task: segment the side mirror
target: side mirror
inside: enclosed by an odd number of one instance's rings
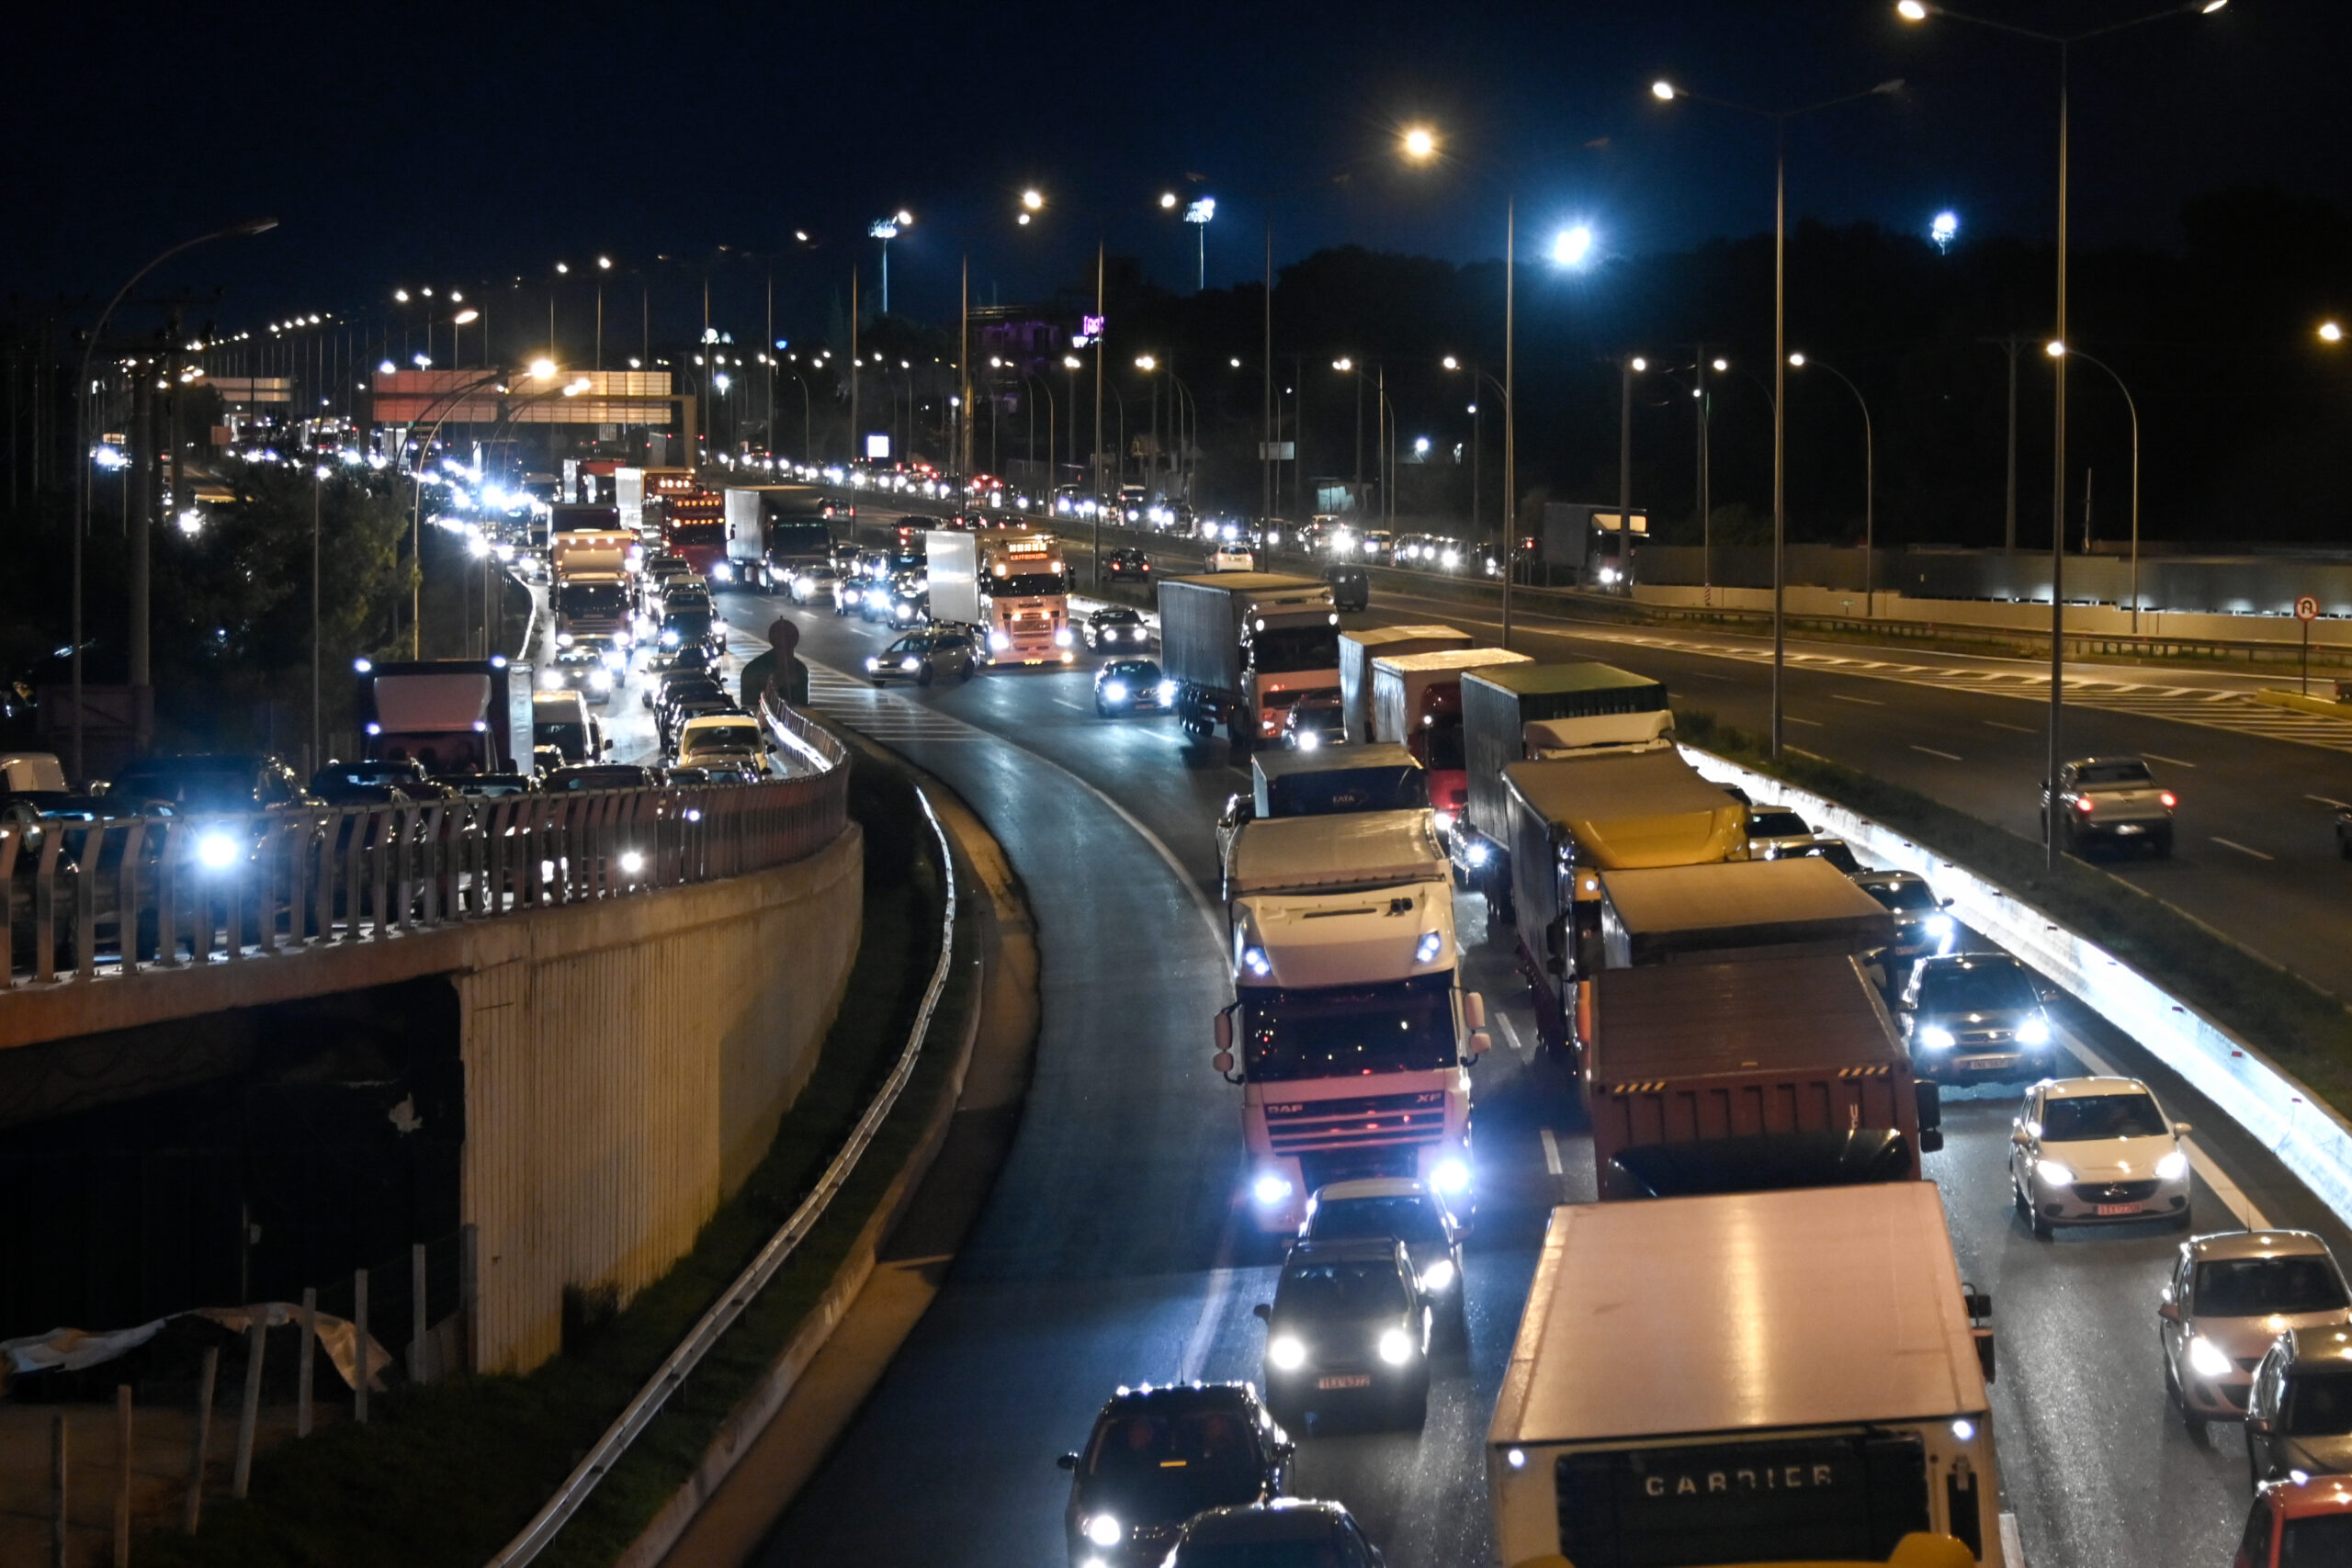
[[[1485,1030],[1476,1030],[1471,1032],[1468,1039],[1468,1047],[1473,1060],[1488,1054],[1492,1045],[1491,1036]]]
[[[2255,1434],[2267,1436],[2271,1434],[2274,1426],[2268,1417],[2249,1416],[2245,1424],[2248,1431]]]
[[[1924,1154],[1939,1152],[1945,1146],[1944,1135],[1939,1128],[1925,1128],[1918,1134],[1919,1150]]]
[[[2177,1323],[2183,1318],[2179,1304],[2172,1301],[2165,1301],[2157,1307],[2157,1314],[2161,1320]]]
[[[1989,1384],[1996,1380],[1996,1350],[1994,1331],[1989,1328],[1973,1328],[1972,1333],[1984,1381]]]
[[[1080,1461],[1080,1456],[1074,1452],[1066,1452],[1058,1456],[1057,1462],[1057,1468],[1067,1471],[1075,1471]]]
[[[1474,1031],[1486,1029],[1487,1022],[1486,1005],[1482,993],[1465,992],[1463,998],[1464,1015],[1468,1027]]]
[[[1213,1068],[1221,1076],[1230,1076],[1234,1066],[1234,1058],[1231,1051],[1220,1050],[1213,1057]]]
[[[1233,1024],[1230,1011],[1220,1011],[1215,1015],[1213,1026],[1215,1040],[1218,1056],[1229,1059],[1232,1049]]]
[[[1254,1305],[1251,1310],[1253,1315],[1262,1321],[1271,1322],[1271,1303],[1261,1303]]]
[[[1949,897],[1943,897],[1939,899],[1939,908],[1951,908],[1954,900]]]
[[[614,749],[614,742],[609,739],[601,739],[599,748],[600,751],[608,752]]]
[[[2177,1135],[2188,1135],[2193,1130],[2192,1125],[2186,1122],[2176,1122],[2172,1123],[2174,1133]]]
[[[2012,1131],[2010,1142],[2015,1145],[2020,1147],[2030,1146],[2031,1142],[2030,1134],[2022,1127],[2015,1127]]]

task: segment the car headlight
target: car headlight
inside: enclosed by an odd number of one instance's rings
[[[2178,1180],[2188,1173],[2189,1163],[2186,1151],[2177,1148],[2159,1159],[2154,1168],[2155,1176],[2160,1179],[2167,1181]]]
[[[1954,934],[1955,923],[1949,914],[1935,914],[1928,917],[1921,922],[1922,928],[1929,937],[1939,941],[1950,939]]]
[[[1271,1171],[1260,1175],[1252,1184],[1251,1192],[1256,1201],[1261,1205],[1271,1207],[1280,1203],[1288,1198],[1293,1190],[1293,1184],[1283,1176]]]
[[[902,671],[909,673],[916,672],[920,669],[921,661],[918,657],[910,655],[903,658],[900,661],[899,666]]]
[[[640,852],[630,850],[623,852],[618,858],[618,865],[624,874],[633,876],[639,874],[644,868],[644,856]]]
[[[1053,644],[1057,648],[1069,648],[1072,644],[1072,636],[1070,630],[1066,625],[1056,628],[1053,637]]]
[[[206,870],[217,872],[227,870],[235,864],[240,857],[240,848],[235,837],[225,831],[216,829],[203,833],[197,841],[197,855],[199,863]]]
[[[1278,1370],[1288,1371],[1295,1371],[1303,1366],[1306,1359],[1306,1348],[1304,1343],[1295,1336],[1282,1335],[1271,1338],[1267,1349],[1267,1359],[1270,1364]]]
[[[1106,683],[1103,687],[1103,694],[1106,699],[1113,702],[1125,702],[1129,694],[1129,688],[1122,682],[1114,681]]]
[[[711,571],[712,581],[719,582],[728,582],[733,581],[733,570],[727,562],[714,563]]]
[[[897,618],[903,620],[910,618],[914,612],[914,608],[910,603],[900,602],[895,607],[894,613]]]
[[[1436,960],[1442,949],[1443,942],[1442,933],[1434,930],[1422,934],[1416,949],[1414,961],[1418,964],[1428,964]]]
[[[869,671],[874,671],[879,669],[879,660],[877,657],[868,656],[865,661],[865,666]]]
[[[1177,683],[1170,680],[1162,680],[1158,686],[1158,694],[1160,701],[1164,703],[1172,702],[1176,696]]]
[[[2041,1179],[2053,1185],[2073,1185],[2076,1178],[2071,1169],[2047,1157],[2041,1157],[2035,1161],[2035,1172]]]
[[[550,667],[542,671],[539,680],[541,690],[560,690],[566,683],[564,672],[560,669]]]
[[[2022,1021],[2016,1031],[2016,1039],[2021,1045],[2039,1046],[2049,1044],[2051,1038],[2051,1032],[2047,1021],[2038,1015]]]
[[[621,648],[607,649],[601,657],[601,662],[605,670],[617,672],[626,667],[627,660],[626,652]]]
[[[1393,1366],[1402,1366],[1410,1360],[1417,1348],[1413,1337],[1401,1328],[1392,1327],[1383,1332],[1377,1343],[1377,1351],[1382,1361]]]
[[[573,634],[568,632],[559,633],[556,640],[559,648],[568,649],[573,646],[575,639]]]
[[[1450,1259],[1439,1259],[1420,1274],[1423,1286],[1431,1292],[1444,1292],[1455,1281],[1456,1270]]]
[[[660,640],[662,647],[674,649],[680,645],[681,634],[673,629],[666,629],[662,632]]]
[[[2207,1379],[2229,1376],[2235,1369],[2230,1359],[2219,1348],[2202,1336],[2192,1336],[2188,1342],[2188,1358],[2192,1371]]]
[[[1466,846],[1465,858],[1472,867],[1483,867],[1490,859],[1490,850],[1484,841],[1475,841]]]
[[[813,578],[804,575],[795,579],[793,584],[794,592],[797,594],[806,594],[813,591],[815,584]]]
[[[1107,1549],[1117,1545],[1124,1538],[1124,1529],[1114,1516],[1104,1513],[1091,1516],[1084,1522],[1083,1532],[1089,1541],[1097,1546]]]
[[[588,682],[591,690],[599,693],[609,693],[613,690],[615,682],[612,671],[608,669],[599,668],[591,672]]]
[[[990,631],[989,637],[989,644],[992,651],[1007,651],[1011,645],[1009,635],[1001,629]]]
[[[1430,1185],[1439,1193],[1453,1194],[1465,1190],[1470,1186],[1470,1171],[1465,1162],[1457,1157],[1448,1157],[1437,1163],[1430,1174]]]
[[[1320,735],[1313,730],[1303,730],[1297,733],[1296,741],[1299,750],[1307,750],[1318,749],[1320,744]]]
[[[1442,832],[1448,832],[1453,828],[1455,820],[1454,814],[1450,811],[1440,809],[1432,813],[1436,827]]]
[[[1955,1043],[1951,1031],[1939,1026],[1928,1025],[1920,1028],[1918,1034],[1919,1043],[1926,1048],[1933,1050],[1943,1050],[1951,1048]]]

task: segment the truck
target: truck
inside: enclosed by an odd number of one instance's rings
[[[1057,540],[1046,533],[978,534],[959,529],[933,529],[921,536],[930,614],[934,622],[969,625],[978,629],[989,663],[1061,664],[1074,661],[1076,637],[1068,619],[1068,570]]]
[[[1699,1192],[1920,1179],[1922,1154],[1941,1146],[1939,1090],[1917,1082],[1905,1044],[1876,988],[1849,954],[1826,954],[1602,970],[1589,985],[1594,999],[1580,1077],[1589,1111],[1597,1190],[1603,1201]]]
[[[613,475],[615,500],[623,525],[642,537],[651,525],[645,512],[646,502],[662,494],[680,493],[697,488],[693,469],[685,468],[649,467],[622,467],[616,469]]]
[[[1527,656],[1500,649],[1463,648],[1378,656],[1373,663],[1372,738],[1407,746],[1429,771],[1432,806],[1441,813],[1441,827],[1449,829],[1466,814],[1468,784],[1461,711],[1461,681],[1466,671],[1532,662]]]
[[[562,502],[606,506],[616,506],[615,476],[620,465],[617,459],[566,457],[562,461],[561,481],[558,500]]]
[[[1571,1049],[1564,985],[1599,968],[1594,950],[1600,925],[1600,874],[1612,870],[1697,865],[1747,858],[1747,807],[1696,773],[1677,750],[1584,755],[1507,764],[1501,772],[1508,810],[1507,848],[1499,878],[1489,879],[1488,904],[1507,913],[1516,925],[1518,964],[1533,992],[1540,1033],[1555,1055]]]
[[[1220,866],[1228,865],[1233,841],[1251,822],[1283,818],[1374,811],[1419,810],[1428,807],[1427,777],[1417,761],[1400,746],[1340,746],[1314,750],[1260,752],[1251,758],[1251,792],[1231,795],[1217,824]]]
[[[1986,1386],[1991,1369],[1990,1299],[1963,1286],[1934,1184],[1905,1183],[1558,1207],[1553,1210],[1487,1438],[1487,1490],[1497,1549],[1503,1564],[1568,1562],[1577,1568],[1685,1568],[1736,1562],[1886,1562],[1909,1536],[1944,1537],[1950,1560],[2007,1568],[1999,1516],[1999,1472]],[[1942,1562],[1931,1545],[1911,1542],[1908,1561]]]
[[[836,502],[823,487],[805,484],[731,486],[725,490],[726,559],[716,569],[713,582],[729,581],[762,590],[788,582],[803,570],[831,564],[834,525],[838,517],[854,533],[854,506]]]
[[[1314,1191],[1334,1180],[1397,1176],[1420,1179],[1461,1213],[1473,1195],[1468,1066],[1487,1049],[1483,998],[1462,990],[1449,868],[1427,810],[1282,818],[1252,824],[1237,840],[1228,871],[1228,918],[1236,1001],[1216,1015],[1216,1067],[1242,1090],[1250,1207],[1260,1227],[1270,1233],[1295,1231]]]
[[[363,761],[414,759],[435,776],[528,771],[516,765],[515,734],[528,734],[531,694],[527,675],[501,656],[485,660],[357,661],[356,715]]]
[[[1363,744],[1374,739],[1372,725],[1373,660],[1381,657],[1470,647],[1474,639],[1467,634],[1448,626],[1430,624],[1363,628],[1341,633],[1339,639],[1339,662],[1343,738],[1348,744]]]
[[[730,579],[724,494],[696,486],[679,490],[667,490],[647,498],[642,512],[648,526],[658,539],[662,552],[687,561],[692,571],[717,587]]]
[[[1222,727],[1236,754],[1280,733],[1289,706],[1308,692],[1335,692],[1339,686],[1338,615],[1329,585],[1311,579],[1257,571],[1164,579],[1158,583],[1163,670],[1179,686],[1175,704],[1185,735],[1199,740]]]
[[[1502,768],[1517,761],[1591,751],[1654,750],[1672,744],[1673,722],[1665,684],[1597,662],[1513,665],[1465,671],[1461,678],[1466,813],[1449,835],[1449,848],[1466,885],[1507,907],[1510,803],[1502,783]]]
[[[625,535],[557,535],[551,547],[550,609],[558,647],[570,647],[572,640],[584,636],[606,637],[624,649],[629,642],[637,596],[634,567],[639,548]]]

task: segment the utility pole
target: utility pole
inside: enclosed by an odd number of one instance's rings
[[[1630,568],[1633,534],[1630,518],[1631,470],[1632,464],[1631,419],[1633,405],[1633,376],[1638,368],[1645,368],[1645,364],[1639,356],[1626,355],[1620,359],[1621,378],[1620,478],[1618,519],[1620,556],[1624,564]]]
[[[962,311],[959,331],[958,359],[960,428],[962,437],[958,474],[967,474],[971,471],[972,423],[972,400],[969,367],[969,272],[967,254],[962,264]]]
[[[2007,358],[2007,473],[2005,499],[2004,554],[2014,556],[2017,547],[2018,492],[2018,355],[2031,340],[2014,334],[1978,341],[2004,349]]]
[[[851,346],[849,462],[853,468],[862,454],[860,432],[860,359],[858,324],[858,272],[854,265],[853,269],[850,322]]]
[[[1097,300],[1096,319],[1098,329],[1092,344],[1095,355],[1094,422],[1092,457],[1095,502],[1091,570],[1093,587],[1099,591],[1102,580],[1102,451],[1103,381],[1107,315],[1105,310],[1106,239],[1098,235]]]
[[[1702,343],[1694,348],[1694,404],[1696,423],[1697,462],[1696,494],[1702,527],[1702,587],[1712,589],[1712,523],[1710,455],[1708,434],[1708,402],[1705,379],[1707,367],[1706,347]]]

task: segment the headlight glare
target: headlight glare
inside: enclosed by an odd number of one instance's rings
[[[236,839],[228,832],[217,829],[203,833],[197,842],[197,853],[199,863],[205,869],[217,872],[226,870],[234,865],[239,858],[239,848]]]
[[[2055,1185],[2072,1185],[2075,1179],[2075,1173],[2062,1164],[2046,1157],[2040,1157],[2035,1162],[2035,1172],[2041,1180]]]
[[[2016,1038],[2020,1044],[2034,1046],[2045,1045],[2050,1042],[2051,1032],[2047,1021],[2038,1015],[2022,1021],[2016,1032]]]
[[[1258,1203],[1270,1207],[1280,1203],[1288,1198],[1293,1190],[1293,1185],[1286,1178],[1275,1173],[1268,1172],[1260,1175],[1252,1184],[1252,1196]]]
[[[1430,1173],[1430,1182],[1434,1190],[1442,1193],[1453,1194],[1466,1190],[1470,1184],[1470,1171],[1465,1162],[1458,1157],[1450,1156],[1438,1162]]]
[[[1439,1259],[1420,1274],[1423,1286],[1431,1292],[1442,1292],[1449,1289],[1454,1281],[1457,1273],[1450,1259]]]
[[[2167,1181],[2177,1180],[2188,1174],[2189,1163],[2186,1151],[2177,1148],[2158,1160],[2154,1168],[2156,1178]]]
[[[2188,1342],[2188,1356],[2192,1371],[2203,1377],[2213,1378],[2227,1376],[2234,1370],[2230,1359],[2208,1339],[2201,1336],[2192,1336]]]
[[[1939,1026],[1927,1025],[1920,1029],[1918,1037],[1922,1045],[1930,1050],[1944,1050],[1951,1048],[1955,1042],[1951,1032]]]
[[[1130,693],[1125,682],[1116,681],[1104,683],[1103,694],[1107,700],[1114,702],[1123,702],[1126,700]]]
[[[1267,1358],[1271,1365],[1281,1371],[1295,1371],[1303,1366],[1306,1359],[1306,1348],[1303,1342],[1295,1336],[1278,1335],[1268,1343]]]
[[[1383,1361],[1393,1366],[1402,1366],[1411,1359],[1416,1348],[1413,1337],[1403,1329],[1392,1327],[1383,1332],[1377,1343],[1378,1355]]]
[[[1105,1513],[1091,1516],[1085,1522],[1083,1531],[1088,1540],[1098,1547],[1108,1548],[1116,1546],[1124,1538],[1124,1532],[1118,1520],[1112,1515]]]

